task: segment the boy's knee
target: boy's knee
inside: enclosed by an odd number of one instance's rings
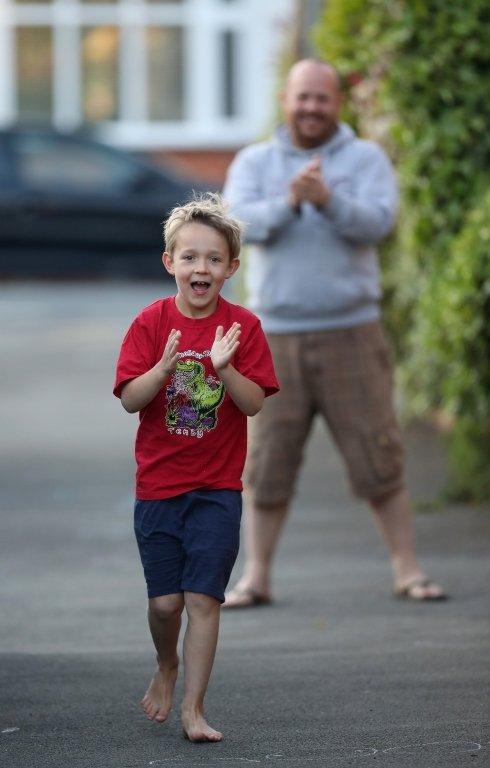
[[[192,592],[185,592],[185,604],[187,612],[205,616],[220,609],[220,601],[213,597],[202,593]]]
[[[184,604],[184,599],[182,594],[172,594],[155,597],[149,600],[149,611],[150,615],[160,620],[168,620],[180,616],[183,610]]]

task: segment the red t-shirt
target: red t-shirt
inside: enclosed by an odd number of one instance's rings
[[[174,296],[155,302],[141,311],[130,327],[123,341],[117,365],[114,393],[119,398],[123,384],[146,372],[160,360],[171,329],[181,330],[178,367],[153,400],[141,411],[135,449],[137,466],[136,479],[136,496],[140,499],[163,499],[199,488],[242,490],[241,478],[246,454],[246,432],[247,418],[233,402],[211,364],[210,353],[217,325],[223,325],[225,333],[235,320],[241,324],[240,343],[232,363],[240,373],[263,388],[267,397],[278,390],[271,354],[258,318],[247,310],[220,297],[215,312],[206,318],[194,319],[182,315],[176,307]]]

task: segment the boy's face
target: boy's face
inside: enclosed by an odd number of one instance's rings
[[[239,265],[239,259],[230,260],[228,244],[224,236],[212,227],[202,223],[192,222],[182,226],[177,235],[175,247],[172,253],[164,252],[163,263],[168,272],[175,276],[178,290],[176,301],[177,307],[181,313],[188,317],[197,318],[207,317],[215,311],[221,289],[225,281],[234,274]]]

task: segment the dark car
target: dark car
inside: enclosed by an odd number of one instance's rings
[[[160,258],[162,250],[162,223],[173,206],[187,200],[199,186],[183,180],[126,152],[109,147],[87,136],[62,134],[48,129],[27,128],[0,131],[0,277],[76,277],[109,276],[161,277],[164,273]]]

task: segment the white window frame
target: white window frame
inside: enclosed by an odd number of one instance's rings
[[[237,0],[227,3],[220,0],[186,0],[181,4],[152,4],[139,0],[120,0],[116,3],[83,4],[77,0],[56,0],[43,4],[16,3],[12,0],[0,0],[0,127],[16,121],[15,30],[20,26],[49,26],[53,32],[53,126],[62,129],[74,129],[83,123],[81,92],[82,85],[80,30],[84,26],[103,25],[115,26],[120,30],[119,91],[119,120],[97,124],[98,131],[109,143],[132,148],[233,148],[251,140],[269,127],[275,103],[274,92],[279,46],[282,42],[280,30],[292,10],[292,0]],[[149,26],[180,26],[184,33],[184,120],[150,121],[147,117],[148,96],[145,43],[145,29]],[[229,117],[221,115],[221,83],[215,80],[220,67],[218,37],[225,30],[236,32],[240,43],[237,53],[238,82],[237,115]]]

